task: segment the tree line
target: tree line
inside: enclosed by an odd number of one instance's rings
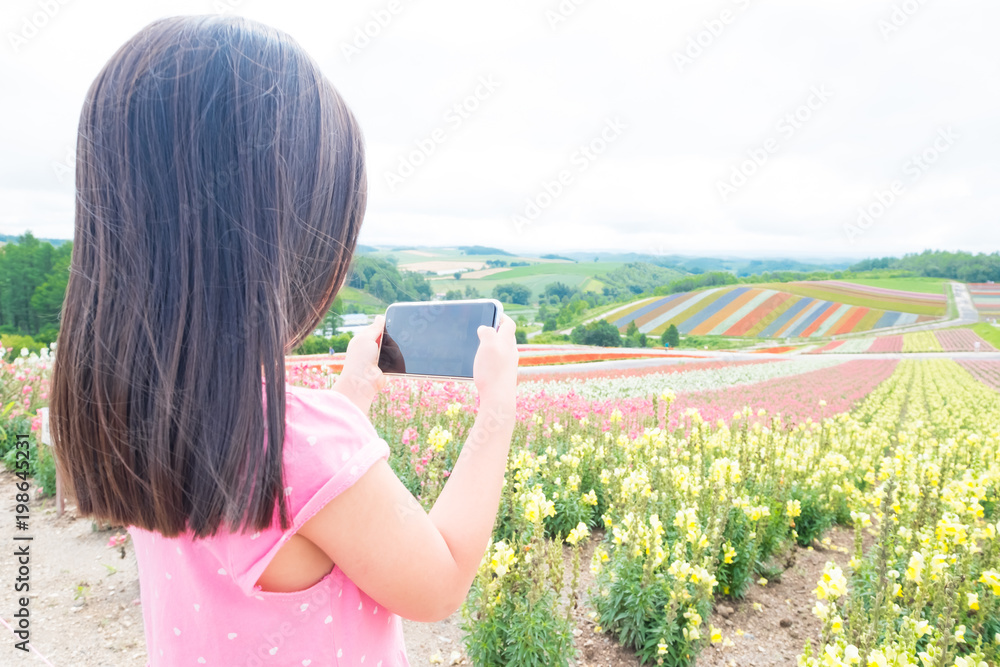
[[[32,337],[35,342],[46,345],[56,340],[62,304],[68,282],[72,243],[62,243],[58,247],[34,237],[29,231],[0,247],[0,333],[7,338],[12,335]]]
[[[1000,253],[995,252],[991,254],[979,253],[938,251],[926,250],[921,253],[907,254],[900,258],[894,257],[875,258],[863,260],[851,266],[850,271],[892,270],[912,272],[913,275],[949,279],[972,283],[995,282],[1000,281]]]

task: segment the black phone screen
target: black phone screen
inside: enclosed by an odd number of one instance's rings
[[[493,326],[496,318],[496,306],[491,301],[466,303],[437,302],[394,304],[387,309],[379,356],[379,367],[383,372],[471,378],[474,359],[479,346],[478,327],[482,325]]]

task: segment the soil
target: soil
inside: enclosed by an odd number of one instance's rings
[[[137,566],[130,542],[124,548],[108,546],[109,538],[121,530],[98,530],[91,518],[79,518],[71,504],[59,518],[52,498],[31,501],[30,530],[18,533],[31,535],[31,644],[41,655],[22,655],[12,647],[14,636],[4,638],[0,656],[1,665],[48,664],[58,667],[145,667],[146,655]],[[816,642],[820,625],[811,612],[815,599],[813,591],[828,559],[846,568],[854,535],[847,529],[834,528],[817,548],[796,548],[778,559],[785,571],[765,586],[752,585],[745,600],[735,603],[719,600],[708,623],[720,628],[733,643],[731,647],[707,646],[697,658],[697,667],[748,667],[793,666],[807,637]],[[414,667],[435,664],[469,664],[461,643],[460,615],[456,614],[446,620],[431,624],[403,621],[409,660]],[[608,632],[594,633],[595,621],[590,618],[591,607],[585,601],[575,611],[578,654],[574,667],[630,667],[640,664],[633,653],[619,645]],[[0,503],[4,516],[12,517],[16,477],[4,470],[0,475]],[[17,574],[13,548],[0,548],[0,584],[8,592]],[[588,565],[598,539],[592,539],[582,550],[581,585],[585,590],[594,583]],[[0,616],[7,625],[13,624],[13,595],[5,592]],[[5,520],[0,538],[8,545],[14,544],[13,520]],[[10,631],[0,625],[0,635],[7,636]]]

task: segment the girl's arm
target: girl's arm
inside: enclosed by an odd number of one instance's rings
[[[430,513],[425,512],[384,460],[379,460],[356,483],[328,503],[298,530],[328,555],[356,585],[387,609],[416,621],[442,620],[458,609],[467,594],[488,545],[497,512],[515,418],[514,414],[517,358],[513,321],[505,315],[498,332],[489,327],[479,327],[480,345],[472,371],[480,397],[480,410],[450,477]],[[376,326],[356,336],[335,389],[344,393],[366,413],[376,390],[384,381],[377,367]]]

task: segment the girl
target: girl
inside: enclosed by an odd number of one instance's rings
[[[113,55],[89,89],[80,118],[76,170],[77,206],[72,264],[52,380],[51,416],[54,444],[61,475],[72,487],[80,514],[129,527],[138,561],[149,665],[372,665],[407,665],[399,617],[431,622],[453,614],[465,597],[489,542],[498,505],[513,425],[517,357],[513,322],[506,316],[497,330],[482,326],[473,375],[480,401],[475,425],[439,499],[427,514],[387,466],[388,448],[366,415],[384,380],[375,363],[382,318],[350,342],[343,372],[331,391],[285,386],[284,356],[318,326],[347,275],[366,204],[366,174],[361,132],[349,109],[313,60],[285,33],[237,16],[187,16],[158,20],[144,28]]]

